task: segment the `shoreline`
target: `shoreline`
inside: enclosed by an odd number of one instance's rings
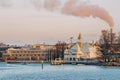
[[[51,62],[45,61],[44,62],[40,61],[36,62],[36,61],[22,62],[18,61],[19,62],[10,62],[0,61],[0,63],[3,62],[3,63],[14,64],[26,64],[24,65],[31,64],[44,64],[57,65],[64,65],[68,64],[73,65],[80,65],[78,64],[83,65],[90,65],[103,66],[116,67],[120,67],[120,63],[110,62],[112,63],[108,62],[104,62],[92,63],[67,63],[55,64],[51,64]]]

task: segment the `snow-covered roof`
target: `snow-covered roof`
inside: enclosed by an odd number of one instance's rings
[[[83,52],[83,53],[85,52],[88,53],[91,52],[91,47],[89,43],[83,43],[81,47],[79,45],[78,43],[75,43],[70,49],[66,49],[64,53],[76,53],[76,54],[81,52]],[[93,48],[93,49],[95,49]],[[95,50],[94,51],[95,51]]]

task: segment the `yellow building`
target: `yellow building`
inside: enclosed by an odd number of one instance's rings
[[[18,49],[10,48],[6,51],[8,52],[4,54],[3,57],[5,61],[12,60],[29,60],[27,61],[34,60],[40,61],[43,60],[47,60],[47,51],[46,50],[36,49]]]

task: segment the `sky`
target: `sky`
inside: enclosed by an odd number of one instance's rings
[[[70,42],[70,37],[73,37],[73,41],[76,41],[79,34],[80,32],[82,35],[83,41],[86,42],[92,42],[92,40],[99,40],[101,34],[101,30],[106,29],[110,29],[110,27],[108,23],[101,19],[97,17],[95,18],[91,16],[87,17],[82,17],[65,14],[61,13],[58,8],[54,10],[47,10],[47,9],[43,7],[44,0],[0,0],[0,42],[2,42],[8,44],[18,45],[29,44],[40,43],[40,44],[44,43],[49,44],[54,44],[60,41]],[[96,5],[106,10],[113,19],[114,21],[114,27],[113,25],[114,32],[118,33],[120,30],[120,9],[119,11],[120,5],[119,6],[120,0],[79,0],[80,2],[78,3],[82,2],[93,5]],[[62,3],[61,7],[69,0],[58,0]]]

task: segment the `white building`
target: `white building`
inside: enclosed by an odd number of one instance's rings
[[[96,46],[92,45],[91,45],[88,43],[82,43],[82,40],[81,33],[78,38],[78,41],[76,43],[75,42],[71,48],[65,50],[64,55],[64,59],[66,62],[69,61],[78,61],[82,59],[95,59],[99,57],[100,57],[100,53],[97,51]]]

